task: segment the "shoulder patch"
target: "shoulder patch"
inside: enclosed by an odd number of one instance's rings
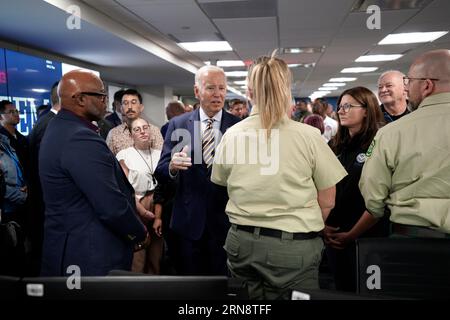
[[[370,157],[372,154],[374,148],[376,144],[376,140],[374,139],[371,143],[366,153],[366,157]]]
[[[356,160],[359,163],[364,163],[366,160],[366,154],[362,153],[361,153],[357,155]]]

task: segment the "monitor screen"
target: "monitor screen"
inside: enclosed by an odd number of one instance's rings
[[[62,75],[70,70],[77,69],[83,69],[91,71],[97,75],[99,75],[98,71],[87,69],[81,67],[18,52],[11,50],[0,48],[0,100],[8,100],[12,102],[20,112],[20,122],[17,126],[17,130],[24,135],[28,135],[31,131],[37,119],[36,108],[42,105],[50,105],[50,93],[52,85],[57,81],[59,81]]]

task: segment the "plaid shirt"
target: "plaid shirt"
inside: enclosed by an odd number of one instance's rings
[[[122,150],[133,146],[134,142],[129,131],[126,123],[122,123],[122,124],[110,130],[106,140],[106,143],[113,153],[115,155]],[[151,148],[161,150],[164,142],[163,138],[160,132],[159,128],[151,124],[150,125]]]

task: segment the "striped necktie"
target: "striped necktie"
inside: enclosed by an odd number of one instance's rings
[[[207,123],[206,128],[203,134],[202,145],[204,163],[207,165],[207,168],[210,168],[213,162],[214,154],[214,136],[213,125],[214,119],[210,118],[206,120]]]

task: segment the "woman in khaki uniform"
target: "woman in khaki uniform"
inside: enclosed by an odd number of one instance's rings
[[[323,241],[317,234],[324,228],[324,220],[334,205],[335,185],[347,174],[316,128],[290,120],[287,115],[291,100],[291,74],[284,60],[272,56],[258,59],[249,71],[248,91],[253,107],[250,116],[227,130],[217,148],[211,179],[215,183],[227,187],[229,196],[226,212],[232,225],[228,233],[225,245],[228,259],[227,263],[232,276],[245,280],[250,299],[289,299],[294,288],[318,289],[318,267],[322,257]]]

